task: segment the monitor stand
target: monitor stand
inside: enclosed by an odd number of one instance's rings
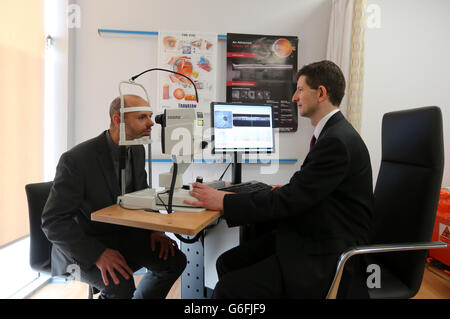
[[[233,160],[232,165],[232,185],[238,184],[242,183],[242,154],[237,152],[234,152]]]
[[[234,152],[232,164],[232,185],[238,184],[242,183],[242,153]],[[252,230],[249,225],[242,225],[240,226],[239,227],[239,243],[241,244],[251,239]]]

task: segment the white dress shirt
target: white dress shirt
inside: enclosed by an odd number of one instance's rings
[[[322,118],[315,127],[313,132],[314,136],[316,139],[317,140],[322,130],[326,124],[329,119],[336,113],[340,111],[341,110],[337,109],[332,111]]]

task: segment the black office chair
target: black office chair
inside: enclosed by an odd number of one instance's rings
[[[377,264],[381,273],[381,284],[379,288],[368,288],[369,298],[410,298],[416,295],[421,286],[428,249],[447,248],[447,244],[440,242],[430,242],[431,238],[440,194],[444,163],[443,129],[441,109],[433,106],[388,113],[384,115],[382,125],[382,159],[374,194],[375,202],[373,228],[371,239],[372,245],[351,248],[342,254],[339,260],[335,277],[326,298],[336,298],[344,266],[349,258],[356,255],[366,254],[367,265]]]
[[[51,274],[51,251],[52,245],[43,232],[41,226],[41,216],[52,186],[54,182],[43,182],[39,183],[29,184],[25,186],[28,203],[29,214],[30,242],[30,265],[33,270],[46,274]],[[94,294],[98,292],[94,287],[89,286],[88,293],[88,298],[92,299]],[[71,274],[67,274],[68,277]]]

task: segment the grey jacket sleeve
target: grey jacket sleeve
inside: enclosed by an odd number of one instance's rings
[[[96,239],[86,234],[76,220],[78,214],[82,214],[81,209],[87,209],[83,201],[84,187],[84,176],[68,153],[62,155],[58,164],[53,186],[43,212],[42,217],[42,228],[49,241],[77,263],[86,267],[92,266],[106,248],[103,244]]]

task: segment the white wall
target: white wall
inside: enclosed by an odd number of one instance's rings
[[[69,39],[66,16],[68,2],[56,0],[45,0],[45,36],[50,35],[54,41],[51,47],[46,49],[45,66],[45,90],[44,147],[44,181],[50,181],[54,178],[59,157],[68,147],[68,100],[69,90],[68,86],[69,68],[68,55],[69,57]]]
[[[97,32],[99,28],[149,31],[170,30],[210,31],[225,34],[229,32],[284,35],[298,36],[300,41],[298,66],[324,59],[326,52],[326,45],[331,5],[328,0],[285,0],[281,2],[253,0],[247,1],[219,1],[195,0],[188,3],[182,1],[112,0],[77,0],[81,10],[81,28],[73,30],[71,34],[73,46],[72,57],[74,63],[73,92],[69,111],[73,122],[69,123],[69,147],[97,135],[109,126],[108,111],[110,101],[118,95],[118,84],[120,80],[125,80],[138,73],[157,64],[157,37],[134,38],[100,37]],[[277,175],[263,178],[269,179],[274,183],[284,183],[300,165],[306,155],[307,147],[313,129],[308,120],[300,119],[298,133],[282,133],[282,148],[294,152],[299,161],[297,164],[282,164]],[[225,101],[225,41],[220,41],[221,51],[219,55],[219,79],[218,100]],[[156,73],[150,73],[138,80],[146,86],[150,96],[151,104],[157,104],[153,99],[156,88]],[[222,166],[211,165],[205,171],[212,179],[222,172]],[[244,171],[252,172],[248,178],[258,178],[259,171],[254,164]],[[159,165],[155,164],[153,173],[155,186]],[[200,175],[197,171],[187,172],[188,176]],[[197,167],[204,173],[204,169],[198,165],[191,167],[191,171]],[[156,151],[160,144],[151,146]]]
[[[441,108],[443,116],[445,156],[445,164],[443,182],[443,186],[450,186],[450,100],[449,87],[450,65],[450,43],[449,39],[450,21],[449,17],[450,9],[450,0],[433,0],[429,1],[415,0],[368,0],[368,5],[375,4],[380,6],[381,28],[366,29],[365,83],[364,88],[364,104],[362,127],[362,135],[369,149],[375,178],[378,173],[381,156],[381,126],[383,113],[392,111],[418,107],[435,105]]]

